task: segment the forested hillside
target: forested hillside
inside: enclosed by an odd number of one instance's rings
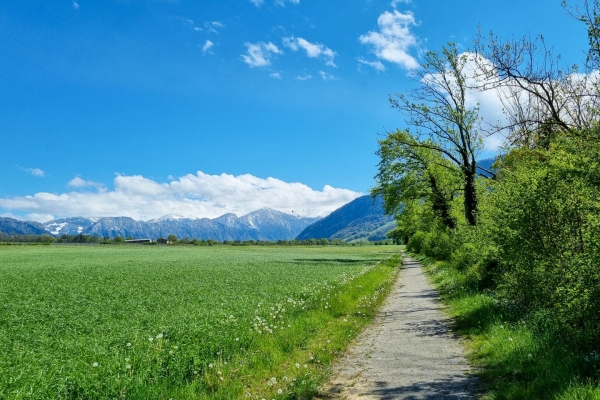
[[[341,207],[322,219],[305,228],[297,237],[298,240],[315,239],[326,238],[330,240],[355,241],[377,241],[386,239],[386,233],[395,228],[395,223],[393,217],[385,214],[383,207],[383,199],[379,196],[375,198],[368,196],[362,196]]]

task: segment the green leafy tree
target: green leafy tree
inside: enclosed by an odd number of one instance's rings
[[[396,135],[397,146],[427,150],[436,157],[454,166],[460,178],[465,218],[470,225],[476,225],[478,201],[475,181],[478,174],[476,158],[483,147],[483,131],[479,125],[478,108],[469,106],[467,98],[469,72],[467,55],[459,55],[455,44],[451,43],[439,52],[428,52],[421,68],[413,72],[420,85],[408,95],[398,94],[390,99],[392,107],[401,111],[406,116],[405,122],[414,128],[413,132],[406,131],[401,135]]]
[[[178,242],[178,239],[176,235],[172,234],[170,235],[168,235],[167,240],[168,241],[174,244]]]
[[[456,222],[451,213],[451,202],[460,186],[460,173],[455,166],[439,153],[426,146],[433,146],[431,141],[420,142],[413,137],[409,131],[399,130],[387,135],[385,139],[379,141],[379,149],[377,153],[380,158],[379,171],[376,177],[377,186],[372,190],[372,195],[381,195],[384,200],[384,206],[387,213],[392,214],[409,214],[411,207],[415,206],[414,202],[426,201],[445,227],[453,230],[456,226]]]

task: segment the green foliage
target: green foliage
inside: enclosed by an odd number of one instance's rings
[[[427,233],[422,231],[416,231],[410,238],[407,244],[407,251],[417,253],[421,253],[423,248],[423,244],[427,236]]]
[[[287,398],[311,398],[327,371],[326,367],[370,318],[384,297],[397,271],[398,259],[376,264],[399,252],[395,246],[245,247],[221,246],[7,246],[0,249],[0,370],[0,398],[13,399],[92,399],[125,398],[133,399],[180,398],[233,399],[247,395],[274,398],[280,388]],[[277,384],[266,385],[275,376]]]
[[[445,260],[449,259],[452,251],[452,243],[449,235],[441,229],[435,229],[425,235],[421,247],[421,252],[427,256],[439,260]]]
[[[600,263],[600,169],[599,164],[600,146],[587,143],[578,143],[567,139],[555,141],[548,150],[518,150],[508,157],[502,175],[502,185],[495,188],[492,199],[497,215],[494,231],[495,239],[499,245],[503,271],[503,295],[528,309],[549,311],[561,330],[571,338],[596,346],[600,345],[600,316],[596,311],[600,305],[600,272],[597,267]]]

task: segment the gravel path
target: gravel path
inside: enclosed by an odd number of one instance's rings
[[[427,281],[420,264],[411,258],[405,257],[402,273],[376,319],[375,323],[359,336],[356,342],[334,368],[334,378],[324,392],[323,398],[336,399],[473,399],[477,380],[468,374],[469,368],[457,337],[448,330],[449,319],[440,310],[438,296]]]

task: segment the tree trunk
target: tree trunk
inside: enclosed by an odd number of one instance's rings
[[[464,168],[465,176],[464,199],[465,216],[468,224],[474,227],[477,223],[477,213],[478,201],[476,192],[475,181],[476,176],[475,172],[475,168],[470,167]]]

